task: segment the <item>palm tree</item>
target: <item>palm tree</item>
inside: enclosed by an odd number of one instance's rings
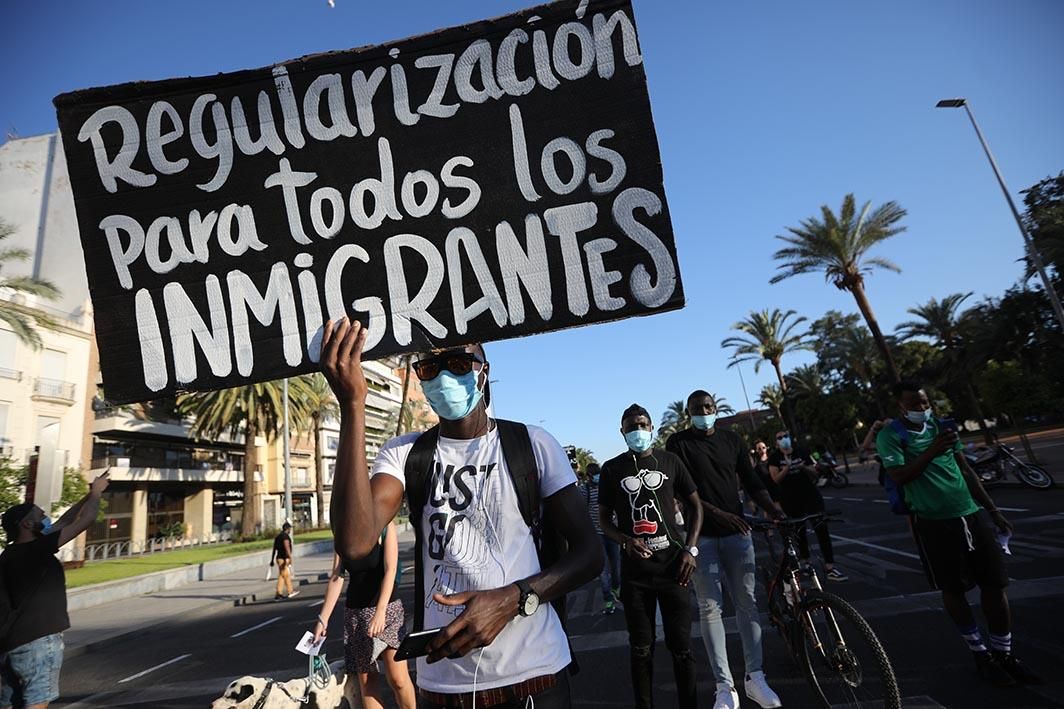
[[[733,415],[735,412],[734,408],[729,404],[723,396],[711,394],[710,395],[718,415],[725,416]]]
[[[57,300],[60,295],[59,289],[49,281],[35,279],[29,276],[3,276],[3,266],[10,262],[19,262],[28,260],[31,254],[28,250],[20,248],[5,248],[0,244],[0,293],[4,295],[0,302],[0,320],[7,324],[22,342],[36,349],[41,349],[42,343],[37,327],[52,329],[56,327],[55,321],[38,310],[12,302],[11,297],[17,295],[30,295],[48,300]],[[0,219],[0,243],[14,233],[14,227]]]
[[[858,215],[853,194],[847,194],[837,217],[826,204],[821,207],[821,217],[811,217],[802,221],[800,227],[787,227],[789,234],[775,237],[790,245],[774,253],[774,258],[781,262],[778,268],[782,272],[771,278],[770,283],[776,283],[795,275],[819,271],[823,271],[826,279],[841,290],[848,290],[853,296],[877,344],[891,376],[896,383],[900,378],[887,342],[872,311],[864,290],[864,278],[876,267],[900,273],[900,267],[881,257],[867,257],[867,252],[877,244],[906,230],[898,224],[907,212],[894,201],[887,202],[872,211],[870,202],[865,202]]]
[[[811,349],[811,345],[806,341],[804,333],[800,334],[794,332],[795,328],[807,320],[804,316],[794,317],[797,313],[791,309],[783,313],[778,309],[766,310],[754,311],[744,320],[734,324],[731,329],[743,332],[745,336],[732,336],[722,341],[722,347],[732,347],[733,353],[728,368],[742,362],[754,361],[754,372],[758,372],[762,361],[769,361],[773,366],[782,391],[786,393],[787,387],[780,365],[783,355],[792,352]]]
[[[664,446],[664,441],[670,435],[688,427],[690,422],[690,417],[684,400],[678,400],[670,403],[661,417],[661,421],[658,430],[658,438]]]
[[[824,389],[824,379],[820,370],[816,365],[803,365],[798,367],[786,376],[786,380],[791,384],[790,394],[797,398],[822,394]]]
[[[772,408],[778,420],[783,422],[782,409],[784,401],[784,394],[782,389],[775,385],[770,384],[764,386],[759,394],[758,403]]]
[[[944,352],[952,373],[960,379],[974,409],[981,429],[989,443],[991,438],[985,426],[985,418],[979,398],[972,381],[971,369],[967,360],[970,330],[974,324],[976,309],[961,311],[961,306],[973,293],[952,293],[940,301],[932,297],[927,303],[906,310],[919,319],[900,323],[897,327],[897,333],[902,339],[923,338],[930,340]]]
[[[597,461],[592,452],[587,449],[578,447],[574,447],[573,451],[573,455],[577,465],[578,469],[581,473],[585,473],[589,464],[597,464]]]
[[[178,409],[182,415],[193,417],[191,432],[194,437],[202,439],[213,439],[224,433],[234,436],[242,433],[245,443],[244,470],[244,499],[241,529],[243,537],[255,534],[259,525],[258,486],[255,476],[257,460],[255,439],[260,434],[273,441],[283,428],[283,395],[282,382],[278,380],[246,385],[222,390],[181,394],[178,398]],[[290,426],[296,430],[305,429],[308,413],[304,403],[308,398],[305,392],[307,384],[300,378],[290,379],[289,392]]]
[[[307,384],[302,395],[305,397],[302,403],[309,417],[310,432],[314,438],[315,484],[319,525],[325,521],[326,508],[324,496],[324,481],[322,469],[323,460],[321,426],[326,420],[338,418],[340,413],[337,401],[328,383],[319,371],[299,378]]]

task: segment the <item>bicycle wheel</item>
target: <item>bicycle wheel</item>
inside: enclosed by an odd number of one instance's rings
[[[831,487],[838,489],[841,489],[849,486],[849,480],[846,474],[837,470],[831,475],[830,482]]]
[[[812,590],[807,593],[802,606],[803,641],[801,662],[806,678],[825,707],[873,707],[887,709],[901,709],[901,697],[891,662],[873,630],[858,612],[847,602],[834,594]]]
[[[1006,467],[1007,471],[1011,472],[1023,483],[1035,489],[1048,489],[1054,486],[1054,481],[1051,475],[1043,468],[1039,466],[1010,460],[1006,462]]]

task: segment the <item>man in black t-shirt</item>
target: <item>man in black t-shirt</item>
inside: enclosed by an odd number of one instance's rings
[[[276,561],[278,572],[275,593],[275,601],[284,598],[291,598],[299,594],[298,590],[293,591],[292,572],[292,540],[290,535],[291,525],[286,521],[283,525],[281,533],[276,536],[274,541],[273,552],[271,556],[271,565]],[[286,590],[287,594],[282,596],[282,590]]]
[[[682,462],[672,453],[651,448],[653,427],[647,410],[634,403],[622,415],[621,430],[629,449],[602,465],[598,495],[599,523],[605,535],[620,545],[623,551],[621,593],[629,633],[631,672],[637,709],[648,709],[653,706],[652,673],[656,609],[660,606],[665,642],[673,658],[674,673],[680,708],[691,709],[697,706],[694,661],[690,647],[691,601],[688,584],[695,569],[699,549],[696,545],[702,522],[701,507],[694,484]],[[674,502],[677,498],[687,505],[687,534],[677,524]]]
[[[776,448],[769,456],[767,463],[770,476],[778,487],[777,499],[788,516],[797,517],[824,511],[823,497],[815,484],[816,474],[815,463],[806,451],[793,446],[789,431],[779,431],[776,435]],[[827,579],[835,581],[845,581],[849,578],[834,564],[833,548],[826,520],[821,520],[813,525],[823,558]],[[804,570],[811,571],[809,546],[804,526],[799,532],[798,541],[800,560]]]
[[[699,603],[701,632],[717,684],[714,709],[738,709],[739,699],[728,663],[722,611],[723,599],[722,582],[726,583],[736,610],[736,622],[743,647],[746,673],[744,688],[747,697],[765,709],[782,706],[779,696],[767,685],[762,667],[761,629],[755,599],[755,555],[749,525],[744,519],[738,488],[740,482],[749,497],[773,517],[782,517],[782,512],[769,496],[753,469],[746,445],[736,433],[715,427],[717,412],[714,397],[704,390],[697,390],[688,397],[687,404],[692,426],[669,437],[665,448],[681,457],[696,484],[705,519],[701,531],[699,568],[694,577]]]
[[[9,543],[0,556],[0,707],[43,709],[59,697],[59,675],[63,657],[62,633],[70,626],[66,602],[65,574],[62,565],[55,556],[58,549],[80,535],[95,521],[102,493],[109,483],[105,473],[91,483],[89,493],[52,525],[42,509],[31,503],[16,505],[2,515],[2,525]]]

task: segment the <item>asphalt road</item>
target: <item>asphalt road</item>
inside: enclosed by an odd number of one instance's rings
[[[1064,663],[1064,617],[1059,608],[1064,596],[1064,489],[1037,492],[1013,485],[997,487],[992,494],[1016,526],[1009,569],[1014,616],[1014,646],[1018,655],[1047,677],[1058,676],[1043,687],[999,690],[985,686],[975,678],[970,656],[938,604],[937,595],[928,592],[915,549],[902,520],[890,514],[878,487],[852,487],[839,491],[825,491],[828,507],[843,512],[845,523],[834,526],[837,560],[852,580],[828,587],[853,602],[873,625],[892,659],[908,706],[985,707],[1064,707],[1064,680],[1058,678]],[[299,598],[226,609],[188,619],[174,618],[130,640],[69,659],[63,669],[60,707],[203,707],[219,696],[231,680],[245,674],[286,679],[306,673],[305,658],[292,648],[315,618],[325,583],[305,585]],[[602,615],[596,584],[590,584],[570,595],[570,632],[584,670],[573,681],[574,707],[631,706],[624,614]],[[765,623],[766,673],[788,707],[815,706],[803,679],[792,666],[782,642]],[[674,706],[670,662],[662,644],[657,652],[655,673],[659,706]],[[692,630],[700,671],[700,692],[707,702],[714,689],[696,626]],[[339,611],[333,617],[325,652],[333,660],[343,657]],[[734,675],[742,677],[741,652],[736,634],[728,634]],[[407,604],[412,594],[411,574],[404,574],[401,594]],[[410,550],[405,550],[401,562],[410,566]]]

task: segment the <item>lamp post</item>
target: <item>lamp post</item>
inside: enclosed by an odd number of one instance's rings
[[[1023,238],[1028,255],[1038,274],[1049,299],[1059,325],[1064,330],[1064,308],[1045,270],[1041,256],[1025,226],[1004,181],[1003,177],[966,99],[962,98],[940,100],[935,108],[964,108],[989,161]]]
[[[756,429],[756,426],[750,401],[747,392],[743,375],[741,370],[741,366],[737,362],[736,367],[739,374],[742,389],[746,403],[751,426],[751,436]]]
[[[284,508],[286,519],[291,524],[293,519],[291,473],[290,462],[289,404],[289,383],[287,377],[283,381],[283,420],[284,480]]]

